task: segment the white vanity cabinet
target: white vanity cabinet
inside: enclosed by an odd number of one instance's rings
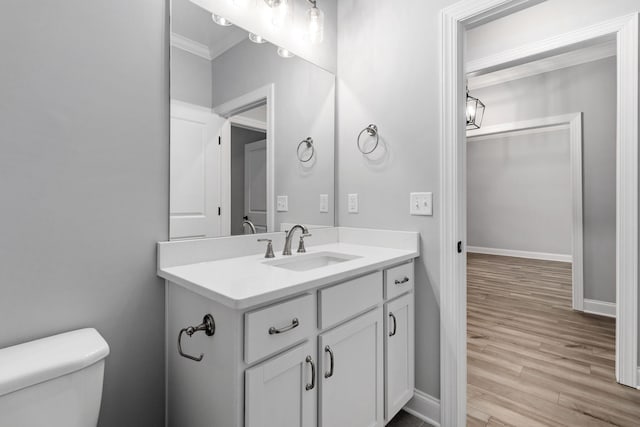
[[[167,281],[167,388],[168,427],[383,427],[413,396],[414,333],[413,260],[389,268],[360,272],[357,276],[243,310],[230,307],[202,296],[172,282]],[[210,313],[216,321],[216,333],[209,337],[202,334],[182,338],[183,351],[196,356],[203,353],[203,360],[199,362],[180,356],[175,347],[180,329],[197,323],[205,313]]]

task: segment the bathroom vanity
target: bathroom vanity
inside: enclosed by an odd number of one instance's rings
[[[281,256],[284,233],[266,233],[259,237],[273,239],[275,258],[264,259],[265,245],[252,236],[159,243],[158,274],[166,280],[167,404],[169,426],[259,427],[336,426],[364,427],[383,426],[412,398],[414,387],[414,260],[419,254],[418,233],[331,227],[314,230],[307,243],[307,253]],[[216,331],[210,336],[204,331],[187,330],[181,337],[181,356],[177,344],[182,329],[199,324],[208,313],[212,316]]]

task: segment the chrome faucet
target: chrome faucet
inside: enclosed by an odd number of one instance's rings
[[[242,224],[244,229],[245,224],[246,225],[248,225],[250,229],[251,233],[249,234],[256,234],[256,228],[254,224],[249,220],[247,216],[246,215],[243,219],[243,223]]]
[[[299,228],[303,234],[308,234],[308,229],[304,226],[299,224],[295,224],[291,229],[287,231],[284,248],[282,254],[285,255],[292,255],[291,250],[292,239],[295,231]]]

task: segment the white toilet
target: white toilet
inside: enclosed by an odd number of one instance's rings
[[[0,427],[93,427],[97,425],[102,395],[104,361],[109,352],[109,346],[100,334],[94,329],[81,329],[5,348],[0,350]]]

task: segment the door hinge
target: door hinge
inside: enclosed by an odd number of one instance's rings
[[[219,136],[218,139],[218,144],[221,145],[221,136]]]
[[[218,207],[218,214],[220,217],[221,213],[221,207]]]
[[[458,253],[462,253],[462,241],[458,241],[457,244],[457,251]]]

